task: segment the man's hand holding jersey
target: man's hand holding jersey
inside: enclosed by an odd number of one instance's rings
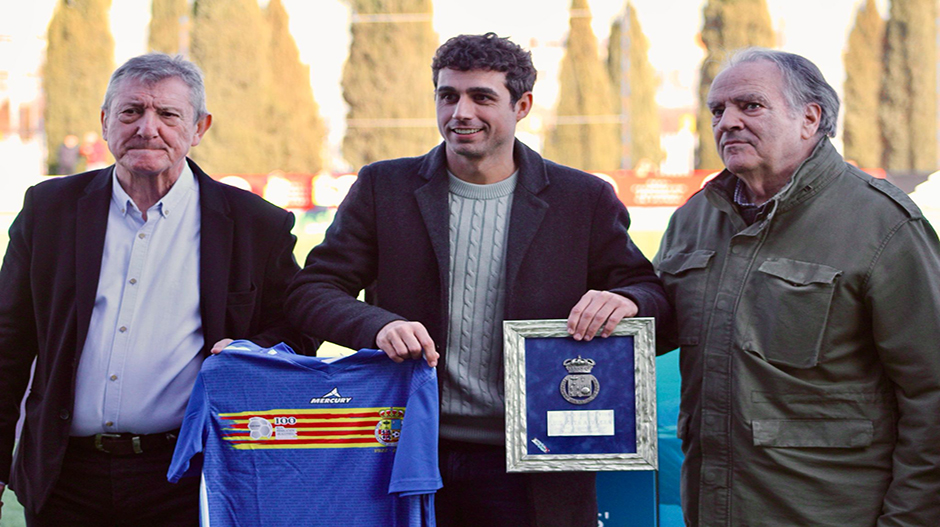
[[[376,337],[376,345],[394,361],[399,363],[407,359],[420,359],[423,354],[429,366],[434,367],[438,364],[439,354],[426,328],[419,322],[397,320],[387,324],[380,329]]]

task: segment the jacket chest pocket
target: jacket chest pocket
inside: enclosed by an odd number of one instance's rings
[[[678,342],[680,346],[697,345],[701,337],[704,314],[705,294],[707,284],[709,264],[715,253],[709,250],[698,250],[688,253],[677,253],[663,259],[658,266],[663,283],[670,301],[675,309],[678,322]]]
[[[825,265],[780,258],[766,260],[758,267],[756,296],[753,300],[753,314],[754,348],[769,362],[797,368],[810,368],[817,364],[821,345],[828,318],[837,279],[843,272]]]
[[[871,419],[765,419],[752,421],[753,445],[761,447],[811,448],[862,448],[871,445],[874,437],[874,428]]]

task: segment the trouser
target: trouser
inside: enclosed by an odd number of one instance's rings
[[[25,510],[27,525],[31,527],[74,526],[199,526],[199,477],[184,478],[177,484],[168,483],[166,477],[173,451],[173,445],[129,455],[116,455],[83,448],[70,441],[63,463],[61,472],[50,496],[38,514]]]
[[[597,527],[597,510],[595,473],[586,472],[506,473],[505,447],[440,440],[439,453],[443,487],[435,497],[436,520],[439,527],[488,526]]]

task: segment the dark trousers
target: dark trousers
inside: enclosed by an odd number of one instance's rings
[[[597,525],[597,511],[595,473],[584,472],[506,473],[505,447],[473,444],[441,440],[439,448],[443,487],[435,497],[436,522],[439,527],[487,526],[592,527]]]
[[[67,449],[61,473],[49,498],[37,515],[26,509],[26,524],[31,527],[77,526],[199,526],[199,477],[185,478],[177,484],[168,483],[166,477],[173,451],[172,445],[150,452],[126,456],[116,456],[70,445]]]

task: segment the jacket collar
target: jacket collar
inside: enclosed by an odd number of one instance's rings
[[[799,165],[788,183],[767,203],[772,214],[788,210],[816,194],[820,189],[827,185],[845,169],[845,162],[828,138],[824,137],[819,141],[810,155]],[[706,196],[714,207],[727,212],[733,211],[733,195],[737,177],[725,168],[723,171],[705,186]]]
[[[533,194],[537,194],[546,188],[549,184],[545,162],[540,155],[515,138],[513,156],[519,172],[518,177],[517,188],[521,186]],[[419,172],[422,177],[429,181],[436,176],[441,177],[446,181],[446,144],[442,142],[428,153],[420,165]]]
[[[814,195],[822,188],[827,185],[845,170],[845,164],[842,157],[836,150],[828,138],[824,137],[817,144],[813,152],[797,169],[791,179],[791,184],[781,192],[777,198],[779,202],[779,210],[783,211],[793,207]]]

